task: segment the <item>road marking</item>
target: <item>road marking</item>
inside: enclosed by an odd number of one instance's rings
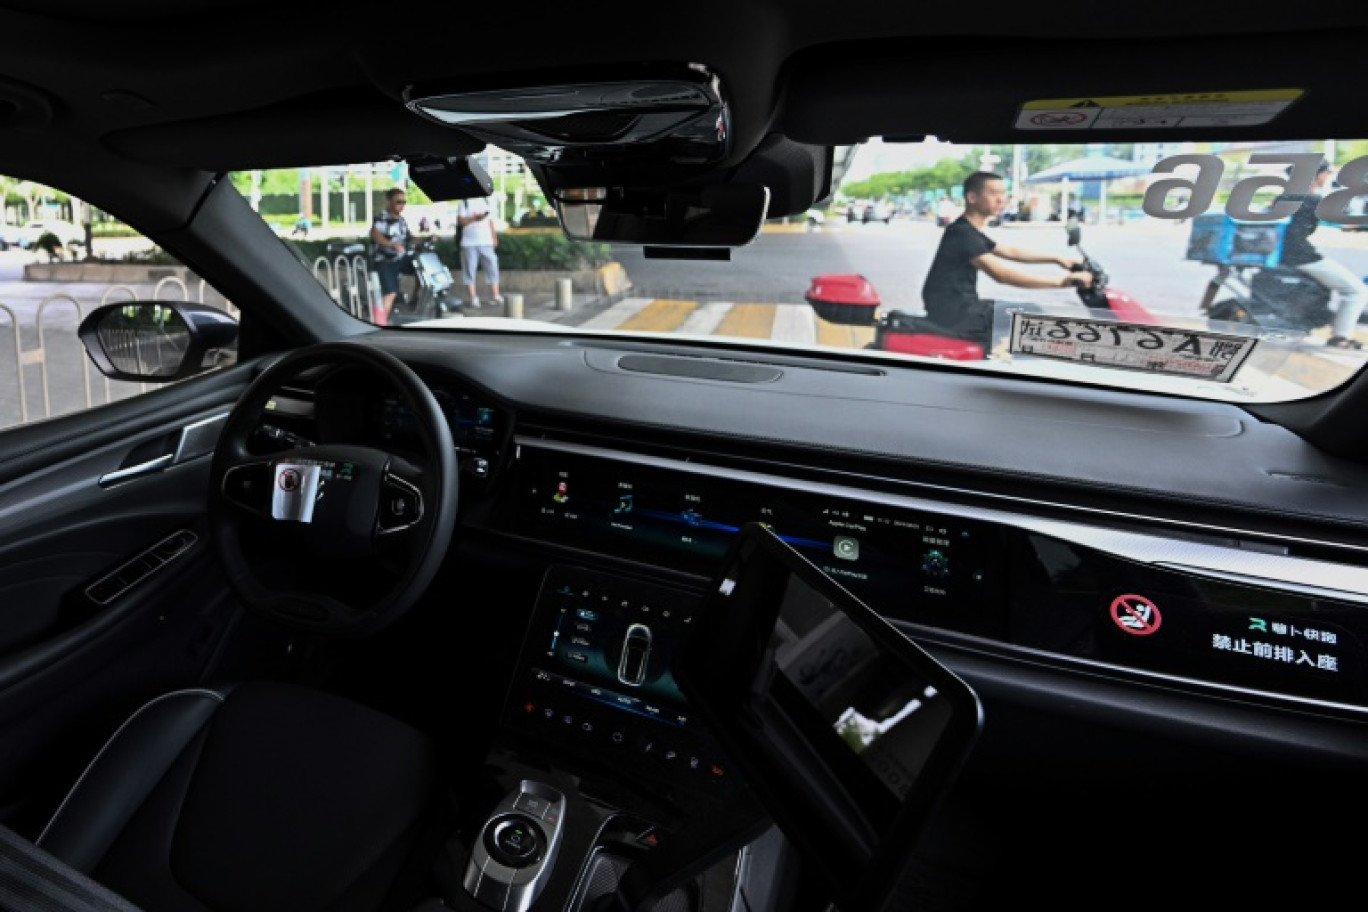
[[[719,325],[715,334],[735,337],[764,339],[773,338],[776,304],[735,304],[727,315]]]
[[[648,298],[626,298],[582,324],[582,328],[591,329],[615,329],[622,323],[638,314],[652,303],[654,299]]]
[[[715,333],[718,327],[731,309],[733,305],[727,302],[709,302],[702,305],[688,316],[680,327],[679,332],[683,334],[704,335],[710,335]]]
[[[656,299],[652,303],[617,326],[618,330],[626,331],[667,333],[677,331],[687,318],[699,305],[698,301],[668,299]]]
[[[837,324],[814,316],[816,324],[816,344],[824,346],[842,348],[863,348],[874,340],[874,327]]]
[[[873,327],[844,326],[823,321],[806,305],[779,305],[764,303],[700,302],[670,299],[630,298],[618,303],[583,324],[586,329],[665,332],[698,336],[714,335],[756,339],[770,339],[803,346],[819,345],[851,349],[861,349],[873,340]]]
[[[818,340],[818,318],[810,306],[804,305],[788,305],[776,308],[772,338],[782,341],[808,346],[816,344]]]

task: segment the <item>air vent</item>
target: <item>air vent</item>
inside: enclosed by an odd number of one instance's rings
[[[745,362],[630,354],[619,357],[617,364],[619,368],[629,371],[692,378],[747,383],[761,383],[774,382],[783,376],[783,371],[775,367]]]

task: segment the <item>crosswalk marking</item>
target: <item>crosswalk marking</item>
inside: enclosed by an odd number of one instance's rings
[[[582,328],[593,329],[614,329],[624,322],[633,317],[652,304],[655,299],[649,298],[626,298],[582,324]]]
[[[740,338],[763,339],[772,338],[776,306],[772,304],[734,304],[724,319],[719,325],[715,334]]]
[[[699,306],[697,301],[666,299],[656,299],[651,304],[620,324],[615,328],[625,331],[669,333],[677,331],[690,314]]]
[[[710,302],[702,305],[688,316],[679,329],[679,333],[697,335],[711,335],[717,332],[719,326],[734,306],[727,302]]]
[[[874,331],[872,327],[864,326],[853,326],[834,323],[817,318],[816,343],[823,346],[845,348],[862,348],[874,340]]]
[[[816,344],[858,349],[872,340],[872,329],[865,327],[844,327],[823,321],[805,304],[779,305],[768,303],[699,302],[686,300],[637,297],[624,299],[581,325],[588,329],[675,333],[699,336],[713,335],[757,339],[769,339],[805,346]]]
[[[817,343],[817,318],[810,305],[777,307],[772,338],[776,340],[807,346]]]

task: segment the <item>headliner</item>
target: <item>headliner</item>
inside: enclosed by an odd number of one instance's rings
[[[115,4],[92,0],[0,0],[0,28],[8,41],[0,72],[0,171],[66,187],[82,183],[76,173],[103,160],[119,168],[208,172],[381,160],[413,153],[463,156],[484,145],[459,129],[422,120],[402,106],[403,93],[414,84],[478,88],[571,78],[588,65],[628,71],[653,61],[704,63],[719,75],[733,111],[732,150],[717,168],[731,174],[755,148],[789,140],[812,146],[852,144],[872,136],[916,138],[930,134],[952,142],[1114,141],[1198,138],[1179,133],[1092,131],[1087,135],[1015,131],[1013,112],[1027,99],[1077,96],[1301,87],[1306,95],[1268,126],[1243,130],[1232,140],[1368,136],[1368,107],[1344,103],[1347,87],[1361,85],[1363,48],[1368,47],[1368,3],[1322,2],[1311,19],[1290,8],[1247,15],[1224,4],[1135,8],[1056,0],[1045,17],[1033,5],[992,0],[967,19],[954,5],[889,4],[876,0],[834,5],[805,0],[744,3],[697,0],[667,22],[646,22],[637,3],[555,4],[519,16],[424,0],[404,4],[402,19],[386,31],[371,8],[344,14],[336,4],[287,0],[269,4],[231,0],[129,0]],[[807,205],[797,190],[789,208]]]

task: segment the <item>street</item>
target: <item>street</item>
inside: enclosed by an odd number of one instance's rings
[[[638,246],[613,249],[633,286],[625,301],[590,303],[567,312],[554,311],[548,300],[529,300],[525,317],[590,328],[730,335],[859,348],[873,337],[870,327],[844,327],[814,318],[803,297],[814,275],[854,272],[867,278],[878,292],[883,310],[922,311],[920,290],[943,230],[929,223],[895,220],[890,223],[848,224],[838,220],[817,231],[768,230],[749,246],[733,250],[731,262],[646,259]],[[0,256],[0,427],[53,416],[139,393],[144,385],[105,380],[90,365],[74,335],[81,315],[103,301],[181,297],[200,300],[201,288],[183,288],[176,282],[129,284],[33,282],[23,280],[23,265],[40,261],[41,254],[12,248]],[[1201,295],[1216,267],[1184,258],[1190,227],[1170,222],[1083,227],[1082,248],[1107,269],[1113,287],[1126,291],[1153,314],[1192,318],[1198,316]],[[987,233],[1001,244],[1066,255],[1065,230],[1059,223],[1035,223],[991,228]],[[1326,228],[1313,237],[1318,247],[1359,275],[1368,275],[1368,233],[1346,233]],[[1002,286],[980,275],[979,294],[1000,300],[1078,306],[1073,290],[1026,290]],[[1298,394],[1335,385],[1359,367],[1362,355],[1351,353],[1324,373],[1327,359],[1317,357]],[[1013,265],[1021,270],[1052,276],[1060,274],[1054,265]],[[24,367],[17,369],[16,347]]]
[[[829,273],[856,273],[865,276],[877,290],[884,308],[921,312],[921,288],[943,229],[929,223],[895,220],[889,224],[835,224],[814,233],[764,233],[753,245],[734,251],[731,262],[645,260],[638,248],[618,248],[614,252],[634,284],[634,296],[800,304],[811,277]],[[1170,222],[1115,226],[1083,225],[1081,246],[1107,269],[1113,287],[1126,291],[1153,313],[1195,317],[1204,288],[1216,267],[1184,258],[1190,227]],[[1069,256],[1064,227],[1058,222],[1000,226],[986,232],[999,243]],[[1368,233],[1346,233],[1324,228],[1312,237],[1318,247],[1359,275],[1368,275]],[[981,275],[978,290],[984,298],[1061,303],[1077,299],[1069,290],[1026,290],[998,285]],[[1057,267],[1011,264],[1024,271],[1058,276]]]

